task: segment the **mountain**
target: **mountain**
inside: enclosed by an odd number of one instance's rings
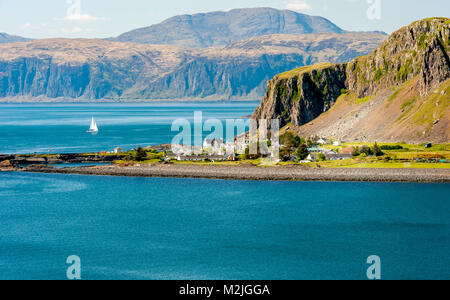
[[[23,42],[31,41],[31,39],[25,38],[19,36],[15,36],[9,35],[5,33],[0,33],[0,44],[5,43]]]
[[[383,42],[386,36],[382,34],[363,33],[337,34],[271,35],[258,37],[236,42],[224,47],[213,47],[202,49],[197,49],[166,45],[154,45],[108,41],[96,39],[60,39],[38,40],[25,43],[11,44],[0,44],[0,98],[11,100],[38,100],[67,99],[88,100],[107,99],[120,100],[145,99],[171,99],[180,100],[189,99],[230,100],[256,99],[263,96],[269,79],[276,74],[300,66],[323,61],[341,62],[370,52]]]
[[[357,58],[347,63],[339,64],[324,63],[297,69],[280,74],[269,81],[267,93],[253,115],[257,119],[280,119],[283,126],[295,130],[305,136],[321,136],[349,141],[412,142],[432,141],[437,142],[449,142],[450,130],[450,20],[445,18],[433,18],[416,22],[392,34],[383,44],[368,55]]]
[[[134,30],[123,34],[116,38],[110,40],[125,42],[133,42],[147,44],[169,44],[197,48],[201,48],[215,46],[224,46],[236,41],[269,34],[295,34],[318,33],[343,33],[344,31],[327,19],[320,17],[306,15],[287,10],[279,10],[271,8],[251,8],[247,9],[236,9],[225,12],[215,12],[190,15],[175,16],[161,23],[147,27]]]

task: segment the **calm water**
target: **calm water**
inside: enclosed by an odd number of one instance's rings
[[[0,173],[0,279],[65,279],[67,256],[78,255],[82,261],[82,278],[88,279],[365,279],[368,255],[379,255],[382,260],[383,279],[450,279],[450,205],[448,201],[450,184],[335,183],[261,182],[178,179],[93,177],[73,175],[44,175],[21,173]],[[119,145],[125,149],[169,142],[176,133],[171,131],[172,120],[179,118],[192,119],[194,111],[202,111],[205,118],[237,118],[252,114],[257,102],[228,104],[210,103],[97,104],[19,105],[0,105],[0,153],[26,153],[54,151],[59,152],[85,152],[111,150]],[[96,117],[100,128],[99,135],[86,134],[92,114]]]
[[[382,260],[382,275],[384,279],[450,279],[450,206],[449,202],[450,184],[262,182],[178,179],[93,177],[73,175],[51,175],[2,173],[0,179],[0,279],[65,279],[68,255],[79,255],[82,261],[82,278],[88,279],[365,279],[368,255],[379,255]]]
[[[179,118],[193,119],[194,111],[203,111],[203,118],[233,119],[251,115],[259,102],[234,102],[232,103],[174,103],[120,104],[0,104],[0,153],[45,153],[50,151],[62,153],[110,151],[119,146],[125,149],[171,142],[172,138],[179,132],[171,132],[171,126],[173,121]],[[100,130],[99,134],[94,135],[86,133],[89,127],[93,115],[96,119]]]

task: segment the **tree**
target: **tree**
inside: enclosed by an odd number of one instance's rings
[[[285,147],[281,147],[280,152],[279,151],[280,156],[283,161],[288,161],[290,160],[291,152],[291,148]]]
[[[353,156],[356,156],[354,157],[359,156],[361,155],[360,149],[357,145],[355,148],[354,146],[354,152]]]
[[[246,148],[245,153],[245,154],[247,157],[247,159],[254,160],[255,160],[261,157],[261,154],[260,143],[255,141],[251,141],[250,144],[250,146]],[[250,153],[250,149],[251,147],[253,151],[256,147],[256,153]]]
[[[366,154],[364,155],[367,156],[373,155],[372,149],[370,147],[366,146],[362,146],[360,149],[360,153],[362,154]]]
[[[136,161],[144,161],[146,159],[147,155],[146,151],[141,147],[138,147],[136,152],[136,156],[135,157]]]
[[[308,149],[306,144],[303,143],[297,148],[296,153],[297,158],[299,161],[304,160],[308,157],[309,153]]]
[[[281,136],[280,137],[280,143],[285,146],[290,148],[295,147],[296,141],[296,135],[291,131],[289,131],[287,132]]]
[[[318,157],[320,161],[326,161],[326,156],[322,153],[320,153],[319,152]]]
[[[373,154],[377,156],[383,156],[384,154],[380,147],[379,147],[377,143],[375,143],[372,149]]]
[[[298,136],[297,135],[294,139],[294,147],[299,147],[300,145],[305,143],[304,139]]]

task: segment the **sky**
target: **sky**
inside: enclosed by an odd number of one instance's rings
[[[345,30],[356,31],[382,31],[390,33],[417,20],[430,17],[449,17],[450,7],[450,0],[270,0],[228,0],[224,1],[206,0],[58,0],[0,0],[0,32],[32,38],[50,38],[54,37],[83,38],[100,38],[113,37],[130,30],[155,24],[175,15],[228,10],[235,8],[264,7],[271,7],[281,9],[288,9],[307,14],[322,16],[327,18]]]

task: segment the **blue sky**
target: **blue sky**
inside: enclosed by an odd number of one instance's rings
[[[116,36],[129,30],[154,24],[175,15],[250,7],[270,7],[295,10],[307,14],[324,16],[346,30],[361,31],[381,30],[389,33],[416,20],[434,16],[449,17],[450,7],[450,1],[446,0],[319,0],[233,0],[221,1],[201,0],[52,0],[0,0],[0,32],[4,32],[34,38],[65,37],[83,37],[87,38]]]

